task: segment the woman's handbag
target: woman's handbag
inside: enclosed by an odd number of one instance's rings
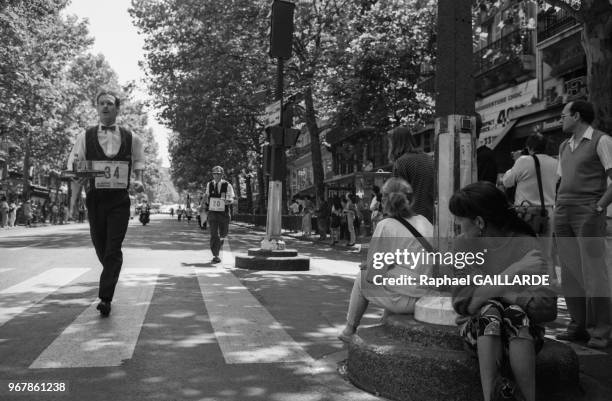
[[[539,191],[541,205],[537,206],[527,201],[523,201],[520,205],[514,207],[517,215],[530,225],[537,235],[541,235],[546,233],[549,223],[549,215],[544,203],[542,181],[539,161],[535,155],[531,155],[534,159]]]

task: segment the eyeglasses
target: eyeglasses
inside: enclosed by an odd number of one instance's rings
[[[561,114],[561,119],[566,119],[564,118],[570,117],[573,115],[571,114]]]

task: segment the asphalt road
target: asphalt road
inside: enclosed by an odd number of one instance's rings
[[[338,362],[347,356],[336,336],[344,321],[352,280],[357,270],[361,255],[308,244],[297,244],[301,254],[311,257],[311,272],[253,272],[233,269],[233,256],[257,245],[262,235],[233,225],[219,265],[212,265],[208,233],[199,229],[196,223],[179,222],[164,215],[153,215],[150,225],[142,226],[136,221],[131,222],[124,245],[124,265],[109,318],[103,320],[95,310],[100,267],[90,242],[87,224],[2,230],[0,241],[0,400],[240,400],[376,400],[347,383],[337,371]],[[375,323],[379,312],[373,309],[364,323]],[[17,391],[25,383],[26,391]]]

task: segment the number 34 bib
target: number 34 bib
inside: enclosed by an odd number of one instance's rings
[[[95,189],[125,189],[128,187],[129,171],[129,162],[125,161],[92,161],[93,170],[104,171],[104,176],[96,177],[95,180]]]

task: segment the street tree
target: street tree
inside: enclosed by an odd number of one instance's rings
[[[582,46],[586,54],[587,68],[587,86],[589,94],[589,100],[593,103],[596,114],[595,124],[601,129],[612,134],[612,19],[612,3],[608,0],[545,0],[551,5],[565,9],[571,13],[583,26],[581,35]]]

